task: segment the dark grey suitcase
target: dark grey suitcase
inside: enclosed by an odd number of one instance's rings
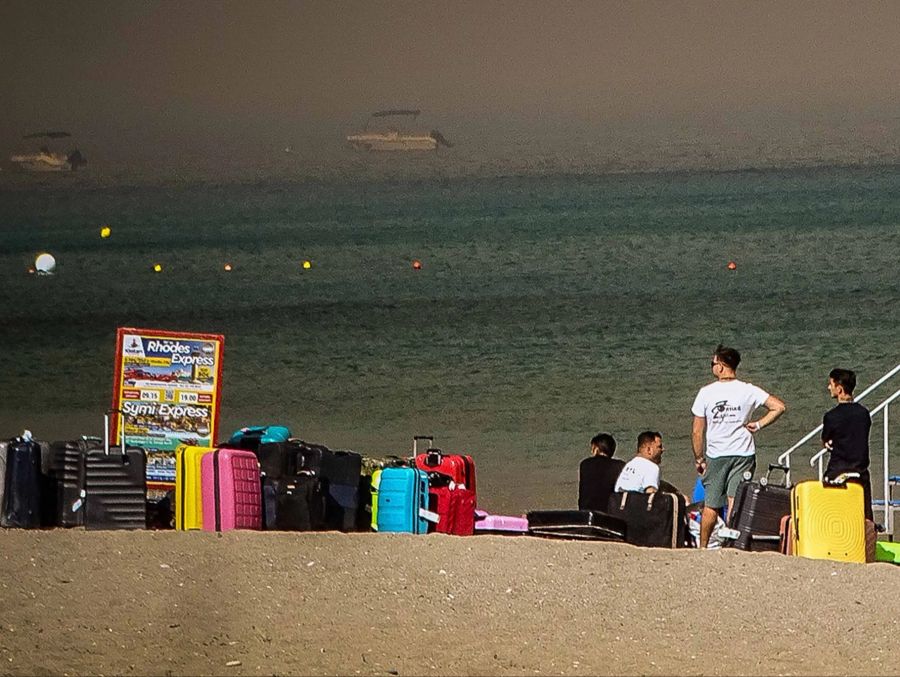
[[[41,452],[39,444],[32,440],[17,438],[8,442],[3,512],[0,516],[0,526],[16,528],[38,528],[41,524],[41,492],[42,484],[41,461]]]
[[[54,494],[52,522],[49,526],[68,527],[84,526],[86,490],[86,455],[90,449],[103,450],[103,442],[100,438],[83,437],[78,440],[52,442],[51,447],[50,475],[52,490]]]
[[[85,481],[86,497],[84,523],[86,530],[146,529],[146,454],[142,448],[126,446],[124,432],[124,414],[110,411],[104,416],[104,448],[87,450],[85,461]],[[109,440],[109,423],[111,412],[120,416],[118,429],[122,431],[120,447],[111,450]]]
[[[745,480],[737,488],[728,526],[740,532],[735,541],[726,541],[725,546],[750,551],[778,551],[780,547],[780,531],[782,518],[791,513],[791,489],[786,486],[788,468],[770,463],[766,476],[757,482]],[[771,484],[771,474],[775,469],[784,473],[784,480],[781,486]]]

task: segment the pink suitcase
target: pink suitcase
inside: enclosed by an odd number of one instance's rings
[[[511,535],[527,533],[528,529],[528,521],[526,517],[520,516],[513,516],[491,515],[484,511],[475,509],[475,533],[482,533],[507,534]]]
[[[259,466],[256,455],[251,451],[221,448],[211,453],[205,454],[201,461],[201,476],[203,515],[203,529],[207,531],[225,531],[233,529],[245,529],[260,530],[262,525],[261,484]]]

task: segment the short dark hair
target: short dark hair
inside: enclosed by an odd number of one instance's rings
[[[637,442],[638,449],[646,445],[651,443],[658,438],[661,438],[661,433],[654,431],[645,431],[640,433],[638,437]]]
[[[740,352],[735,349],[719,344],[714,352],[714,356],[722,363],[733,370],[737,368],[741,360]]]
[[[611,457],[614,455],[616,448],[616,442],[612,435],[605,433],[600,433],[591,438],[591,448],[596,447],[606,456]]]
[[[834,368],[829,374],[829,378],[841,386],[847,394],[852,395],[856,385],[856,375],[854,371],[840,368]]]

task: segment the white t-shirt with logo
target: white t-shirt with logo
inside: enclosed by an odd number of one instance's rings
[[[644,457],[636,456],[629,461],[623,468],[616,482],[614,492],[635,492],[644,493],[647,487],[659,488],[660,466]]]
[[[753,456],[755,452],[755,444],[753,436],[744,426],[749,422],[754,411],[768,399],[769,393],[752,384],[735,379],[714,382],[701,388],[696,397],[692,407],[693,415],[706,418],[706,457],[711,458],[730,456]]]

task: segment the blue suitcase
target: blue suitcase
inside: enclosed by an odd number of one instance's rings
[[[378,490],[377,519],[377,531],[382,532],[425,534],[428,529],[428,510],[429,484],[427,474],[420,470],[408,467],[396,468],[391,467],[382,469]]]

